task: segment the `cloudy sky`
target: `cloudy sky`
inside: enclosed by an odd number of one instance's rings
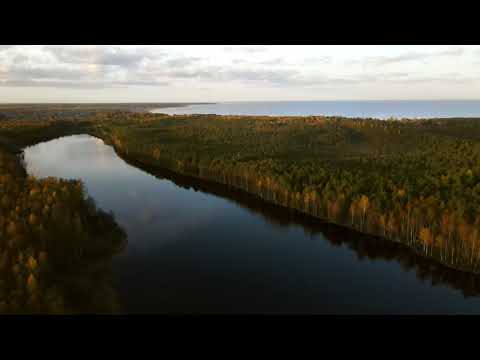
[[[291,100],[347,100],[480,99],[480,46],[242,46],[237,45],[183,46],[22,46],[0,45],[0,102],[173,102]]]

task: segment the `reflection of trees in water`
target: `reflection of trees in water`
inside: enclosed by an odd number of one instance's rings
[[[452,269],[434,260],[418,255],[411,249],[403,244],[354,232],[331,224],[322,224],[322,230],[320,231],[329,242],[337,246],[344,245],[355,252],[359,260],[379,260],[394,261],[398,262],[405,271],[415,271],[416,277],[423,282],[428,282],[433,285],[447,285],[454,289],[460,290],[465,297],[476,296],[480,295],[480,277],[477,275]],[[317,230],[311,229],[314,233]]]
[[[427,258],[418,254],[412,249],[403,244],[363,234],[347,228],[324,222],[291,209],[281,207],[265,202],[253,195],[222,185],[187,176],[181,175],[165,169],[152,168],[132,159],[124,159],[132,165],[141,168],[158,177],[168,179],[180,187],[208,193],[233,201],[242,207],[261,215],[270,224],[277,227],[302,226],[307,235],[320,235],[328,241],[333,246],[344,246],[355,252],[357,258],[361,261],[366,260],[371,261],[378,260],[397,261],[405,271],[415,271],[416,277],[423,282],[429,282],[433,285],[445,285],[461,291],[465,297],[476,296],[480,295],[480,276],[474,274],[452,269],[432,259]]]
[[[126,234],[117,224],[113,216],[98,209],[92,199],[86,199],[85,192],[81,182],[62,180],[51,178],[41,180],[31,177],[26,177],[24,169],[18,158],[7,152],[0,150],[0,313],[110,313],[119,311],[119,304],[112,286],[111,267],[112,257],[124,248],[126,241]]]
[[[82,239],[78,239],[82,244],[79,257],[75,261],[68,264],[63,261],[57,265],[57,270],[61,272],[62,276],[58,278],[64,291],[66,302],[69,306],[68,311],[84,313],[119,313],[121,309],[117,294],[113,286],[112,269],[112,258],[125,248],[127,240],[126,232],[116,223],[112,213],[106,213],[96,207],[93,199],[87,199],[89,210],[85,223],[86,231]],[[65,252],[63,248],[56,254],[63,259]]]

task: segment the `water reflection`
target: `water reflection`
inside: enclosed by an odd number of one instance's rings
[[[475,313],[480,312],[479,277],[449,269],[414,253],[403,245],[363,235],[301,215],[295,212],[262,202],[255,197],[229,188],[175,174],[168,171],[148,168],[131,159],[121,160],[111,147],[90,136],[83,135],[64,138],[25,149],[25,161],[28,172],[40,176],[56,176],[82,179],[91,195],[102,209],[114,212],[116,220],[127,231],[129,242],[127,250],[114,261],[115,284],[125,312],[134,313]]]
[[[266,203],[257,197],[221,184],[217,184],[177,174],[168,170],[148,167],[132,159],[124,159],[130,164],[142,168],[160,179],[168,179],[180,187],[200,191],[231,200],[242,207],[261,215],[264,220],[274,227],[287,229],[295,225],[300,225],[306,235],[313,239],[323,238],[336,247],[344,247],[354,251],[359,261],[373,261],[378,260],[397,261],[405,271],[415,271],[417,278],[424,282],[428,282],[432,285],[446,284],[455,289],[460,290],[465,297],[471,297],[480,295],[480,276],[452,269],[444,265],[416,253],[403,244],[397,243],[372,236],[365,235],[355,231],[319,220],[305,215],[297,211]]]

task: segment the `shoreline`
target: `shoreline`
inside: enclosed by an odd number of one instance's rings
[[[62,136],[57,138],[79,135],[88,135],[101,140],[107,145],[112,147],[118,157],[130,165],[158,178],[171,181],[178,186],[201,191],[230,200],[265,217],[266,219],[285,226],[295,225],[303,227],[305,231],[318,231],[323,234],[327,241],[331,242],[328,237],[328,232],[336,232],[345,235],[346,239],[341,239],[352,251],[356,252],[355,248],[357,244],[365,243],[379,249],[380,256],[374,254],[371,259],[383,259],[381,252],[384,247],[396,247],[403,253],[411,253],[407,256],[418,257],[421,262],[415,266],[426,266],[426,268],[434,268],[440,271],[451,272],[452,276],[470,276],[477,277],[479,272],[445,263],[434,257],[428,255],[404,242],[361,231],[345,224],[337,223],[327,219],[311,215],[300,210],[274,203],[244,189],[216,181],[212,179],[185,174],[163,167],[150,164],[138,158],[128,155],[107,139],[98,134],[86,131],[81,133]],[[355,240],[350,242],[352,236]],[[402,262],[400,258],[396,261]],[[400,257],[405,256],[399,253]]]
[[[383,236],[379,234],[366,232],[343,223],[339,223],[332,220],[311,214],[296,208],[286,206],[279,203],[268,200],[253,192],[248,191],[241,187],[221,182],[216,179],[205,176],[200,176],[192,174],[188,172],[183,172],[165,167],[152,164],[144,161],[139,157],[132,157],[120,149],[114,142],[107,139],[98,134],[87,133],[90,135],[100,139],[106,144],[111,146],[120,158],[130,164],[150,173],[146,168],[153,170],[161,171],[173,174],[175,176],[180,176],[195,181],[205,182],[208,185],[219,185],[223,187],[228,191],[234,190],[252,197],[268,205],[276,207],[286,212],[289,211],[306,218],[318,221],[351,231],[363,236],[367,236],[403,246],[424,259],[433,261],[438,264],[452,270],[475,275],[480,275],[480,269],[476,271],[463,266],[446,263],[435,257],[425,254],[417,248],[407,243],[400,240],[392,239]]]
[[[206,109],[188,109],[185,113],[180,110],[176,113],[173,106],[168,115],[208,115],[231,116],[256,116],[287,117],[291,116],[302,117],[335,117],[353,119],[400,120],[455,119],[453,118],[464,119],[480,118],[480,100],[294,100],[290,101],[228,101],[212,103],[199,103],[190,105],[219,105],[211,106]],[[449,112],[444,105],[437,109],[437,104],[452,104],[454,110]],[[346,107],[347,111],[339,110],[336,105],[343,105],[350,104]],[[471,109],[466,110],[462,104],[474,104]],[[301,104],[307,106],[305,113],[300,108]],[[413,109],[408,108],[408,104],[413,104]],[[307,108],[312,105],[312,109]]]
[[[288,194],[286,200],[281,197],[275,197],[275,192],[263,192],[264,188],[251,184],[257,180],[253,178],[238,178],[238,174],[234,171],[219,171],[203,167],[192,167],[176,164],[179,158],[173,157],[157,158],[150,153],[132,151],[127,147],[123,150],[124,144],[116,144],[117,140],[108,128],[103,128],[102,123],[98,123],[87,120],[81,123],[66,122],[57,126],[51,124],[30,134],[28,139],[20,137],[16,140],[11,140],[7,137],[3,139],[6,145],[11,145],[10,152],[15,149],[64,136],[79,134],[87,134],[102,139],[107,145],[112,145],[117,153],[122,159],[129,158],[145,166],[166,169],[178,175],[188,176],[194,179],[224,185],[229,188],[237,190],[255,197],[266,203],[281,207],[289,211],[296,211],[306,217],[310,217],[355,231],[359,234],[378,237],[385,239],[391,242],[403,244],[413,251],[422,256],[433,260],[447,267],[460,271],[476,274],[480,272],[476,263],[472,263],[472,266],[463,264],[452,256],[452,263],[448,258],[440,259],[437,251],[441,248],[433,247],[428,248],[430,255],[420,248],[417,240],[409,239],[397,240],[394,234],[385,237],[374,230],[368,232],[367,227],[350,226],[348,219],[343,219],[338,223],[335,219],[325,217],[320,213],[305,207],[297,206],[294,202],[290,203],[293,198]],[[295,117],[285,117],[285,119],[295,119]],[[417,124],[423,124],[419,120]],[[433,119],[433,124],[437,123]]]

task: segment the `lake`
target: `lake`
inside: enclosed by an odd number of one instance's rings
[[[177,114],[206,114],[229,115],[261,115],[284,116],[303,116],[316,115],[352,117],[367,117],[384,119],[389,117],[402,118],[428,118],[437,117],[441,118],[454,117],[480,117],[480,101],[462,101],[450,100],[448,101],[299,101],[255,102],[224,102],[213,104],[200,104],[178,107],[164,108],[151,110],[156,113]]]
[[[155,176],[128,163],[117,156],[113,148],[104,144],[102,140],[86,135],[75,135],[39,144],[25,149],[24,158],[28,173],[40,177],[50,176],[81,179],[99,207],[114,214],[116,220],[128,233],[128,246],[113,262],[114,285],[124,313],[189,314],[215,313],[316,314],[413,314],[440,313],[457,314],[480,313],[480,289],[478,277],[451,270],[418,256],[400,244],[366,236],[303,216],[291,211],[266,204],[252,196],[225,187],[155,170],[149,170]]]

